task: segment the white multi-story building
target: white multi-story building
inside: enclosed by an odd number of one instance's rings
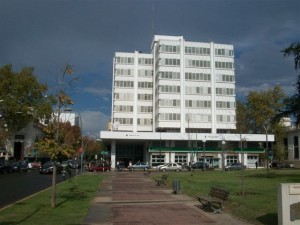
[[[191,161],[199,160],[198,149],[198,142],[202,141],[202,145],[206,143],[206,148],[211,147],[216,152],[205,156],[211,158],[210,163],[219,165],[220,157],[217,152],[225,141],[235,141],[237,146],[245,140],[250,143],[265,140],[265,136],[257,135],[231,134],[236,129],[235,112],[236,105],[235,98],[235,83],[234,50],[233,45],[211,43],[193,42],[187,41],[181,36],[167,36],[155,35],[152,44],[151,53],[147,54],[136,51],[132,53],[119,52],[115,53],[113,68],[112,103],[111,130],[101,132],[100,137],[110,146],[112,165],[117,161],[147,161],[153,164],[160,162],[174,162],[187,163]],[[230,161],[241,161],[241,155]],[[193,148],[197,148],[197,156],[193,152]],[[273,136],[268,141],[275,140]],[[260,148],[257,153],[264,151]],[[257,156],[254,160],[258,160]]]

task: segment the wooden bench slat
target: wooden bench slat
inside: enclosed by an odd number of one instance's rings
[[[224,201],[228,199],[229,195],[230,192],[227,190],[219,188],[211,187],[209,194],[208,195],[210,196],[195,196],[202,205],[204,209],[211,211],[213,211],[213,213],[220,213],[224,207],[223,204]]]
[[[166,186],[166,182],[168,177],[167,175],[162,175],[161,179],[157,179],[155,180],[157,184],[157,186],[161,186],[162,185]]]

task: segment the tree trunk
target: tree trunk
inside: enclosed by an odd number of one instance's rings
[[[55,208],[56,206],[56,170],[57,170],[56,166],[56,162],[54,160],[53,163],[53,167],[52,182],[52,188],[51,203],[51,208]]]

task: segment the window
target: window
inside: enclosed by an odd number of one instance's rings
[[[115,81],[115,87],[127,88],[134,87],[134,82],[132,81]]]
[[[133,100],[133,93],[115,93],[114,96],[115,100],[131,101]]]
[[[231,82],[229,83],[235,82],[235,76],[233,75],[227,75],[220,74],[216,75],[216,81],[219,82]]]
[[[227,123],[234,122],[234,116],[226,115],[217,115],[217,122],[223,123]]]
[[[191,100],[186,100],[185,103],[186,108],[211,108],[211,101],[207,101]]]
[[[159,72],[159,77],[162,79],[171,79],[175,80],[176,79],[180,79],[180,73],[178,72],[172,72],[166,71],[164,72]]]
[[[210,48],[200,47],[192,47],[186,46],[185,48],[185,52],[186,54],[197,55],[210,55]]]
[[[165,59],[161,59],[161,61],[162,65],[169,66],[179,66],[180,64],[180,59],[176,59],[164,58]]]
[[[235,95],[235,89],[231,88],[216,88],[216,95]]]
[[[152,88],[153,88],[153,83],[151,82],[138,82],[138,87],[141,88],[147,89]]]
[[[238,160],[237,156],[227,156],[226,160],[227,164],[228,165],[232,163],[234,163],[238,162]]]
[[[115,75],[128,76],[134,75],[133,74],[133,70],[131,69],[116,69],[115,71]]]
[[[152,101],[153,99],[153,95],[151,94],[138,94],[138,100],[147,101]]]
[[[160,99],[159,102],[159,106],[162,107],[180,107],[180,100],[174,99]]]
[[[234,69],[234,63],[232,62],[224,62],[216,61],[215,63],[215,67],[218,69]]]
[[[162,44],[160,47],[160,51],[162,52],[173,53],[179,53],[180,51],[180,47],[178,44],[177,46],[169,45]]]
[[[153,71],[151,70],[138,70],[138,76],[141,77],[152,77],[153,75]]]
[[[150,58],[139,58],[138,60],[138,64],[143,65],[152,65],[153,64],[153,60]]]
[[[217,56],[221,56],[232,57],[233,55],[233,50],[225,49],[215,49],[215,55]]]
[[[159,87],[161,93],[180,93],[180,86],[171,86],[163,85]]]
[[[133,106],[123,105],[115,105],[114,107],[114,111],[117,112],[133,112]]]
[[[185,93],[189,95],[207,95],[211,94],[211,87],[196,87],[186,86],[185,89]]]
[[[209,114],[186,114],[185,117],[186,121],[191,122],[211,122],[211,115]]]
[[[116,118],[114,119],[114,123],[115,125],[118,121],[120,123],[118,124],[128,125],[132,125],[133,123],[133,119],[131,118]]]
[[[116,62],[120,64],[134,64],[134,58],[132,57],[116,57]]]
[[[186,61],[186,65],[187,67],[202,68],[210,68],[210,61],[200,60],[195,60],[187,59]]]
[[[175,163],[182,164],[188,163],[187,162],[187,155],[185,154],[176,154],[175,157]]]
[[[152,108],[154,107],[150,106],[138,106],[138,112],[141,113],[151,113],[152,112]]]
[[[202,81],[209,81],[211,80],[211,76],[210,74],[200,73],[185,73],[185,79],[187,80]]]
[[[159,114],[159,120],[163,120],[172,121],[180,120],[180,114],[172,113],[163,113]]]
[[[152,125],[152,120],[150,119],[142,118],[138,118],[137,120],[137,124],[140,125],[144,126],[148,126]]]
[[[216,101],[216,108],[230,109],[234,109],[235,107],[235,102],[228,102]]]
[[[155,164],[160,163],[164,164],[162,163],[165,163],[165,157],[164,153],[159,155],[155,155],[153,154],[151,158],[152,165]]]

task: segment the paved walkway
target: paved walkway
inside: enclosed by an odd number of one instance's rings
[[[251,225],[230,215],[225,213],[217,214],[208,213],[201,210],[200,203],[194,199],[182,194],[173,194],[171,190],[167,188],[156,186],[156,184],[149,176],[145,176],[142,172],[111,172],[108,179],[103,182],[101,187],[91,205],[87,215],[84,220],[83,224],[88,225]]]

